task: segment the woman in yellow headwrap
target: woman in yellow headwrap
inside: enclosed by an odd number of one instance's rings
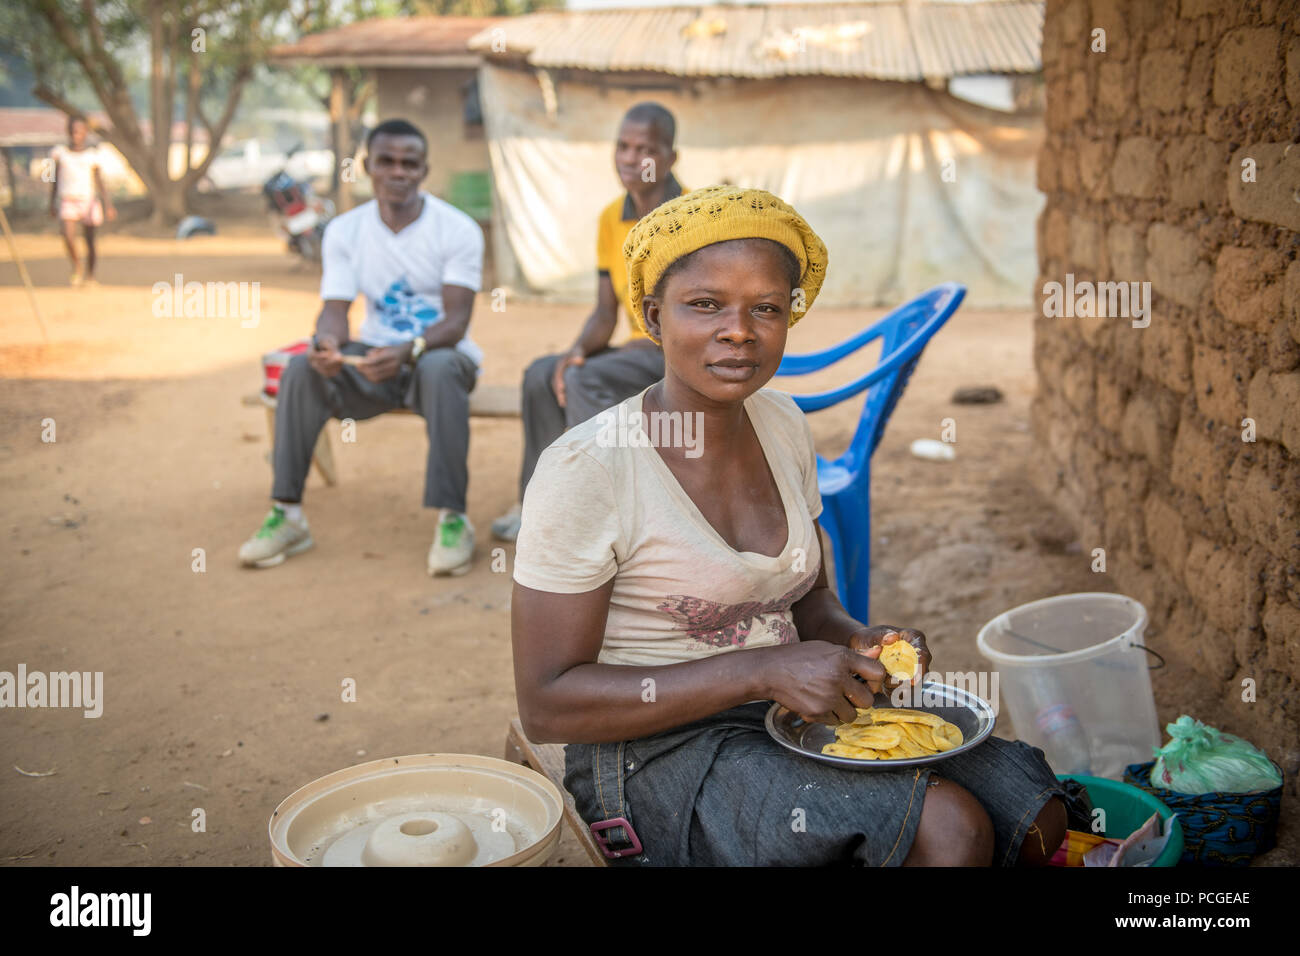
[[[801,757],[775,743],[762,722],[772,699],[815,721],[850,722],[890,680],[878,660],[883,645],[905,639],[917,649],[923,674],[931,660],[921,631],[853,621],[828,587],[816,521],[821,508],[812,438],[804,417],[787,395],[763,389],[782,360],[788,329],[805,314],[819,292],[828,263],[825,246],[795,209],[765,191],[714,185],[668,201],[636,224],[624,245],[634,318],[665,350],[665,379],[569,431],[543,452],[525,497],[516,554],[512,619],[517,696],[524,730],[534,741],[566,743],[566,785],[599,842],[622,860],[646,864],[808,864],[852,862],[884,866],[1045,863],[1065,836],[1063,792],[1039,750],[995,738],[943,762],[940,769],[854,772]]]

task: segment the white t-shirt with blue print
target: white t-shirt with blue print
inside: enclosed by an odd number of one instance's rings
[[[418,219],[394,234],[380,217],[378,204],[374,199],[331,220],[323,237],[321,298],[351,301],[359,294],[366,296],[366,315],[355,340],[374,347],[405,344],[444,316],[442,288],[445,284],[480,290],[484,242],[482,230],[470,216],[426,192],[420,193],[425,203]],[[483,350],[466,335],[455,346],[481,368]]]

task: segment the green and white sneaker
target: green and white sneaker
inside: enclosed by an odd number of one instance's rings
[[[259,530],[241,546],[239,553],[241,564],[251,567],[266,568],[283,563],[286,558],[311,548],[314,544],[305,518],[299,522],[292,521],[280,507],[274,505]]]
[[[496,539],[507,542],[512,542],[516,541],[519,533],[521,521],[521,505],[517,502],[506,514],[494,520],[491,527],[492,533]]]
[[[427,559],[427,569],[430,576],[458,576],[467,573],[471,567],[475,541],[474,529],[466,515],[442,508],[439,512],[439,522]]]

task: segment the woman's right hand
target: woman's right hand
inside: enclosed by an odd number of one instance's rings
[[[762,674],[767,696],[808,720],[834,725],[851,722],[857,718],[856,708],[872,706],[874,694],[882,689],[887,674],[874,655],[856,651],[846,646],[823,641],[808,641],[755,650],[763,655]]]

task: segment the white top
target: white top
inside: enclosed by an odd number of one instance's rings
[[[381,220],[378,202],[374,199],[329,221],[323,236],[321,298],[351,301],[360,293],[366,298],[366,316],[356,338],[366,345],[385,346],[404,344],[444,317],[442,287],[449,284],[480,291],[484,241],[482,230],[470,216],[426,192],[421,192],[424,204],[419,217],[396,234]],[[483,351],[466,334],[455,347],[481,367]]]
[[[615,578],[599,663],[660,666],[741,649],[798,641],[790,606],[811,589],[819,569],[820,551],[813,521],[822,511],[812,436],[803,414],[787,394],[760,389],[745,404],[785,506],[787,541],[777,557],[735,550],[716,532],[679,484],[643,429],[636,430],[644,392],[568,431],[542,452],[524,497],[513,578],[524,587],[555,593],[584,593]],[[642,440],[610,442],[610,421],[630,423],[623,433],[637,432]],[[702,435],[702,448],[707,450],[709,435]]]
[[[64,145],[57,145],[51,150],[50,159],[57,164],[57,195],[59,200],[70,199],[84,200],[96,198],[96,187],[93,174],[94,169],[102,164],[99,146],[89,146],[79,151]]]

